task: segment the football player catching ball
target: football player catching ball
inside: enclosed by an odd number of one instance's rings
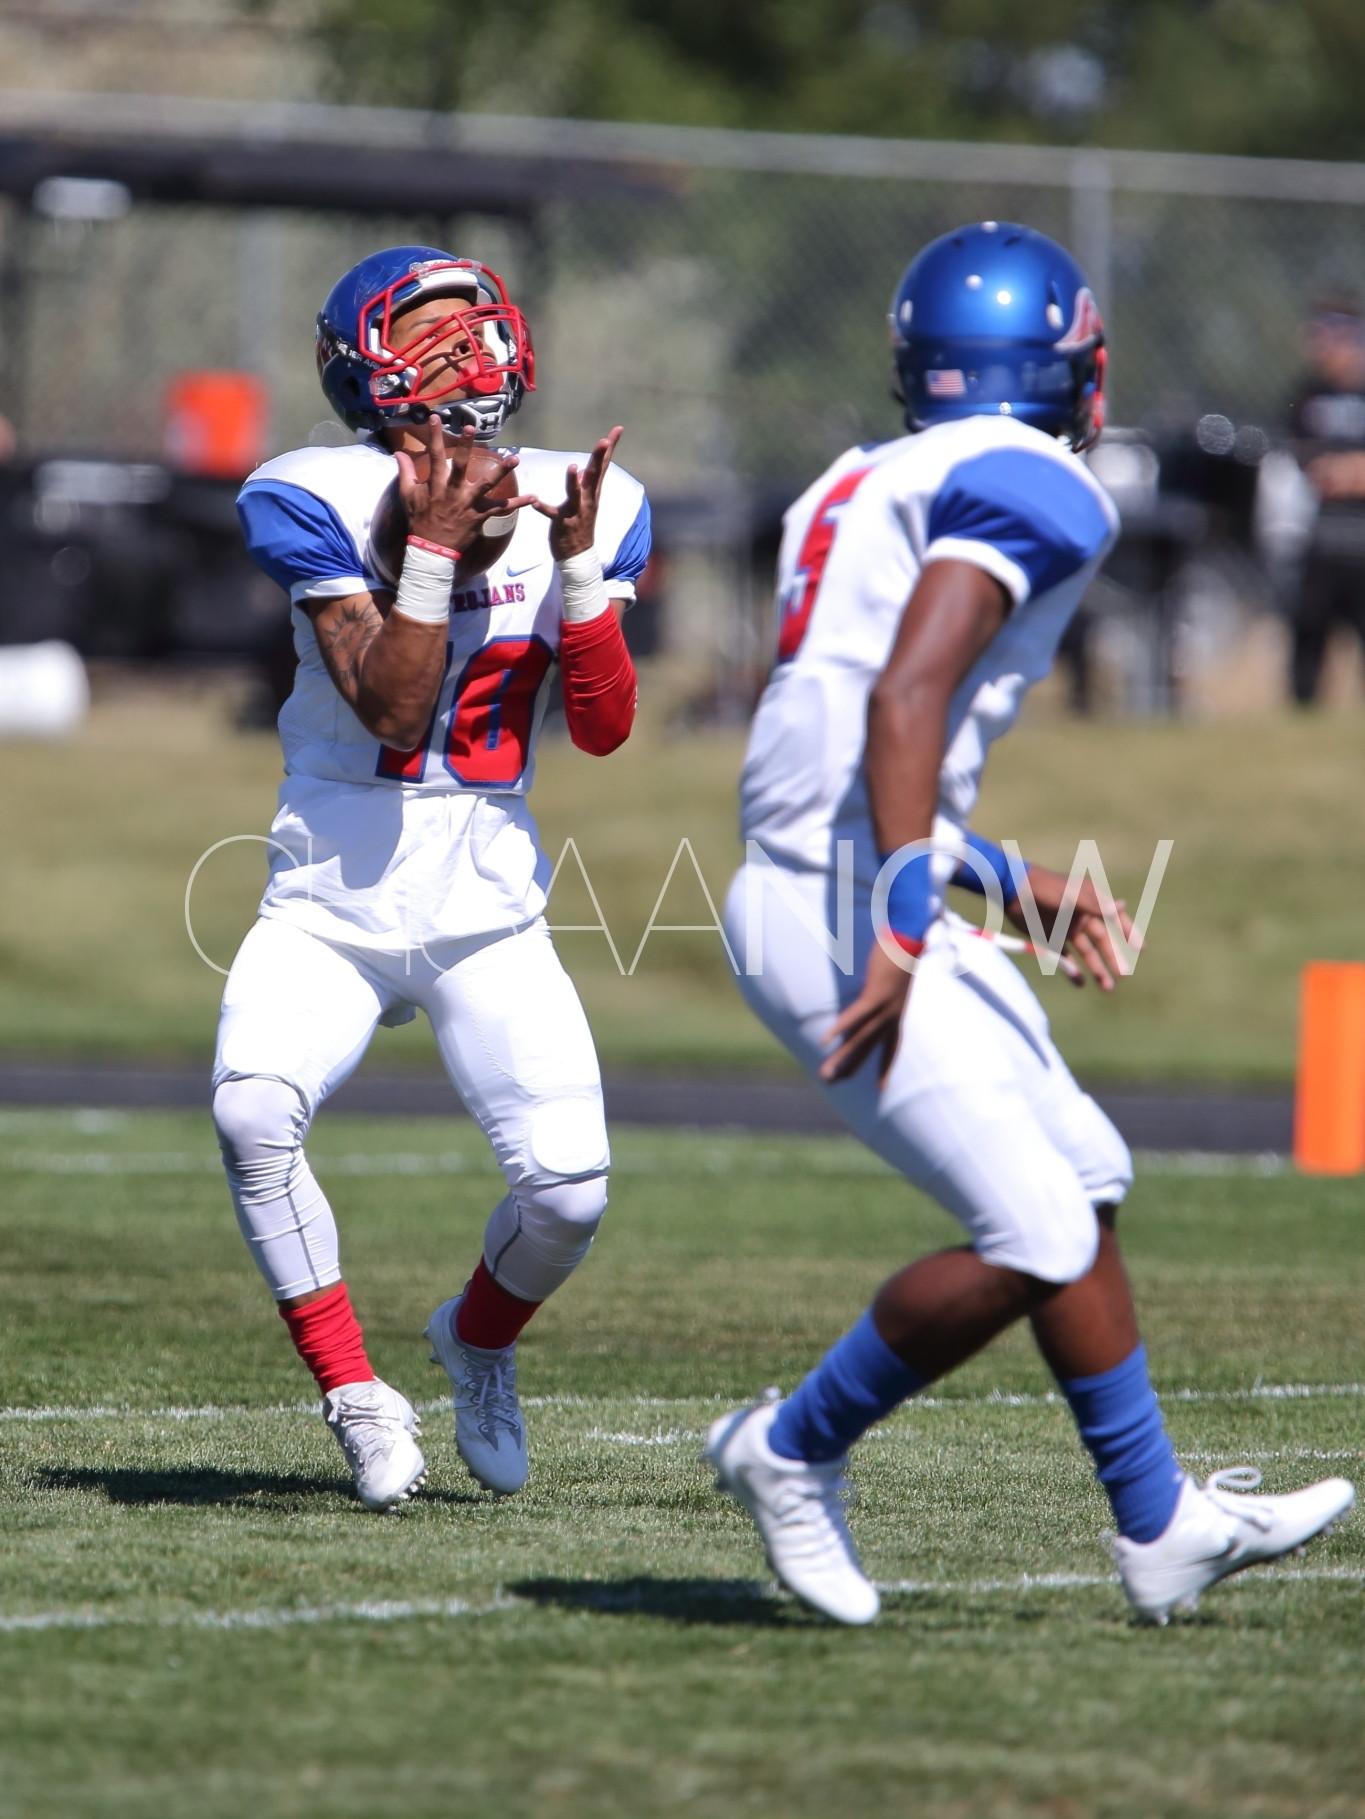
[[[383,1511],[409,1496],[426,1473],[412,1406],[373,1372],[342,1275],[335,1221],[302,1147],[318,1106],[357,1067],[377,1026],[427,1014],[452,1085],[489,1140],[506,1183],[465,1288],[441,1301],[426,1324],[433,1355],[451,1376],[457,1448],[475,1479],[497,1493],[516,1492],[528,1477],[526,1435],[515,1387],[515,1344],[522,1327],[585,1257],[606,1207],[609,1154],[597,1060],[586,1018],[543,921],[549,870],[527,802],[551,668],[559,666],[568,732],[581,749],[606,755],[630,733],[637,683],[618,620],[650,551],[650,513],[641,485],[613,463],[619,428],[579,455],[492,448],[535,381],[531,332],[496,274],[474,261],[420,245],[373,253],[337,281],[317,318],[317,365],[324,394],[357,439],[347,447],[308,447],[266,462],[243,486],[238,509],[250,554],[289,594],[298,659],[297,682],[279,717],[285,764],[263,901],[226,981],[213,1076],[213,1114],[239,1225],[321,1397],[365,1505]]]

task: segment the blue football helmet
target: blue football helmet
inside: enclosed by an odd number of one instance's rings
[[[373,253],[336,280],[316,320],[317,373],[332,410],[351,428],[375,431],[403,422],[422,422],[434,414],[452,434],[471,424],[480,443],[496,442],[505,422],[534,386],[534,352],[529,328],[498,275],[480,263],[425,246],[406,245]],[[404,309],[433,297],[459,299],[462,306],[430,323],[417,339],[399,349],[394,344],[394,320]]]
[[[1082,450],[1098,438],[1103,422],[1106,353],[1101,315],[1081,269],[1060,245],[1028,227],[990,221],[956,230],[930,243],[908,266],[893,297],[889,319],[895,367],[895,394],[905,407],[905,423],[912,432],[946,420],[984,414],[1011,415]]]

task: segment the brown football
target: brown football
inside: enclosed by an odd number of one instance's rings
[[[396,476],[382,493],[372,516],[369,533],[370,555],[375,575],[388,586],[396,586],[400,574],[409,526],[407,511],[399,492],[399,482]],[[485,528],[467,545],[456,568],[452,591],[456,591],[487,570],[504,554],[515,532],[518,513],[487,519]],[[488,495],[495,500],[515,498],[518,490],[517,470],[506,472]],[[478,446],[471,453],[471,470],[476,479],[481,470],[495,466],[493,452]]]

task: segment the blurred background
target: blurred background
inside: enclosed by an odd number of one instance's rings
[[[969,218],[1019,219],[1064,240],[1086,267],[1109,329],[1111,429],[1091,460],[1119,504],[1124,532],[1046,687],[989,778],[980,826],[1065,866],[1079,837],[1098,839],[1115,888],[1137,898],[1158,838],[1177,842],[1142,963],[1115,1005],[1044,985],[1060,1038],[1087,1079],[1259,1087],[1274,1118],[1293,1068],[1297,973],[1307,959],[1361,957],[1365,464],[1365,12],[1350,0],[1044,0],[1025,10],[993,0],[527,0],[513,13],[434,0],[8,0],[0,24],[0,1056],[9,1078],[78,1060],[207,1067],[220,980],[259,894],[279,756],[271,726],[292,666],[285,600],[242,554],[232,502],[244,473],[273,452],[346,434],[326,418],[312,363],[312,317],[335,275],[374,246],[419,239],[477,257],[502,272],[536,331],[541,387],[516,422],[526,442],[574,449],[623,420],[622,459],[652,494],[657,550],[627,625],[642,667],[642,720],[627,751],[603,764],[548,737],[534,798],[551,855],[573,839],[551,906],[610,1070],[780,1071],[782,1060],[739,1004],[711,918],[735,860],[733,795],[745,718],[769,663],[772,563],[783,506],[846,444],[896,433],[883,316],[897,274],[923,241]],[[424,1036],[382,1031],[371,1066],[430,1065]]]

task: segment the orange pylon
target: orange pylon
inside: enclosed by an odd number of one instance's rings
[[[1314,1174],[1345,1175],[1365,1171],[1365,963],[1315,963],[1305,966],[1301,977],[1300,1022],[1295,1117],[1294,1156],[1298,1168]]]

